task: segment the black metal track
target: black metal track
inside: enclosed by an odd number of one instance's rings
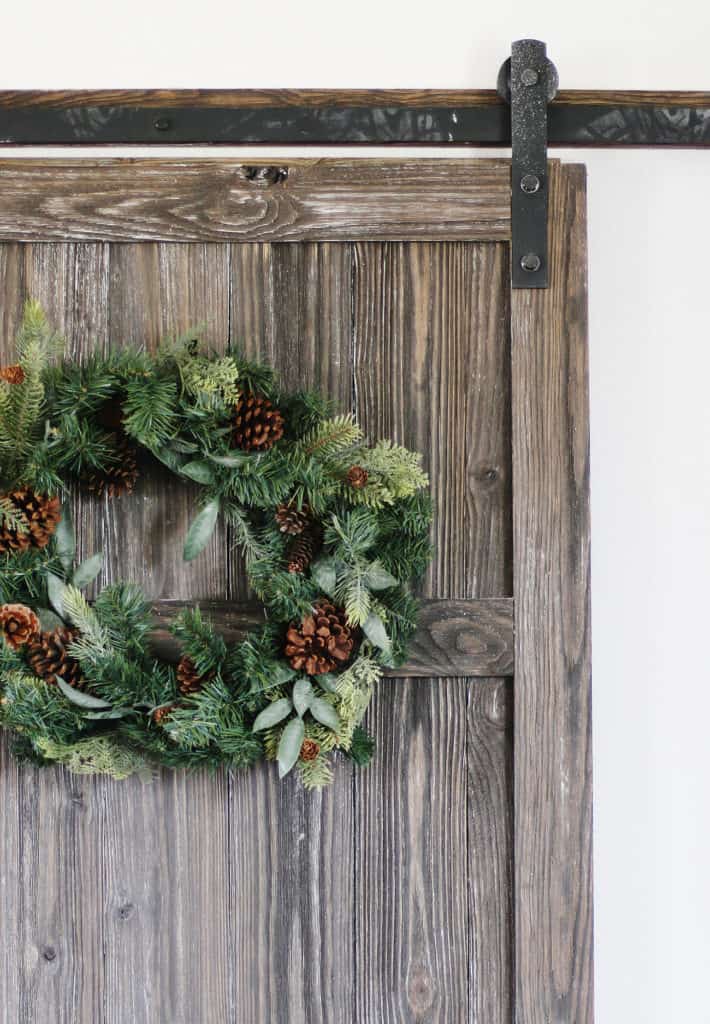
[[[87,106],[42,109],[35,106],[0,108],[0,145],[154,145],[158,144],[291,145],[330,145],[511,146],[510,107],[502,102],[498,104],[459,107],[383,106],[258,107],[254,108]],[[557,101],[548,108],[548,145],[557,147],[578,146],[590,147],[663,146],[698,148],[710,146],[710,107],[563,104]]]

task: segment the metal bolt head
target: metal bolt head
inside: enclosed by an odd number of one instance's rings
[[[527,272],[535,272],[539,270],[541,266],[541,259],[536,253],[527,253],[521,258],[520,263],[522,269]]]
[[[521,81],[524,86],[529,87],[537,85],[539,81],[539,74],[534,68],[525,68],[521,73]]]
[[[169,118],[165,117],[159,117],[154,120],[153,125],[156,130],[161,132],[170,130],[172,127],[172,122]]]
[[[524,174],[520,181],[520,187],[523,192],[527,194],[534,194],[540,189],[541,185],[539,177],[533,174]]]

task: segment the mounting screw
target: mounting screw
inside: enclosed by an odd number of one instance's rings
[[[534,68],[525,68],[521,73],[521,81],[524,86],[529,87],[537,85],[539,81],[539,74]]]
[[[527,253],[521,258],[520,263],[522,269],[527,272],[535,272],[539,270],[541,266],[541,259],[536,253]]]
[[[172,122],[169,118],[165,117],[159,117],[154,120],[153,125],[155,130],[163,132],[172,129]]]
[[[527,194],[535,194],[540,188],[541,184],[540,179],[537,175],[531,174],[524,174],[520,181],[520,187],[523,192]]]

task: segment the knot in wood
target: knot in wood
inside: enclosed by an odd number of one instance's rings
[[[287,179],[288,175],[288,168],[280,166],[271,165],[267,166],[247,166],[243,169],[247,180],[257,185],[272,186],[281,183]]]
[[[480,462],[474,467],[473,472],[474,479],[480,484],[485,487],[492,487],[497,483],[500,477],[500,471],[498,467],[488,462]]]

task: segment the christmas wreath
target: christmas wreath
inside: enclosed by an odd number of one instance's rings
[[[0,723],[13,734],[17,754],[40,764],[59,762],[80,773],[106,773],[118,779],[156,767],[249,766],[263,757],[277,761],[280,777],[296,767],[307,788],[331,781],[333,753],[340,750],[361,766],[370,760],[374,743],[361,724],[375,685],[386,667],[402,664],[417,616],[410,584],[424,573],[430,557],[430,503],[420,456],[386,440],[368,446],[352,415],[338,414],[316,393],[283,394],[271,368],[248,361],[235,352],[224,355],[207,352],[193,334],[164,343],[155,353],[125,348],[78,363],[63,360],[63,344],[36,303],[28,303],[18,335],[16,361],[0,370]],[[184,541],[184,558],[195,559],[206,545],[221,515],[245,554],[249,583],[265,608],[265,627],[229,646],[195,608],[180,615],[171,627],[182,651],[177,665],[160,659],[151,649],[152,610],[138,587],[127,581],[105,586],[90,603],[83,592],[102,569],[100,553],[76,565],[74,535],[66,494],[82,487],[102,501],[114,501],[140,487],[140,478],[157,462],[201,487],[201,502]]]

